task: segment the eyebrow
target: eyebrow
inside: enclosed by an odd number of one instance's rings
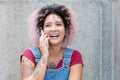
[[[58,22],[63,23],[62,21],[61,21],[56,21],[56,23],[60,23]]]
[[[57,21],[54,23],[64,23],[61,21]],[[50,24],[52,22],[45,22],[45,24]]]

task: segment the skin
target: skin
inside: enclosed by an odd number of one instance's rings
[[[42,54],[42,57],[38,63],[36,67],[35,64],[24,56],[22,57],[21,68],[21,74],[22,80],[44,80],[46,69],[46,67],[54,69],[57,65],[58,63],[62,58],[64,54],[64,50],[66,49],[62,48],[62,42],[64,38],[65,34],[65,27],[62,20],[58,15],[54,14],[51,14],[47,16],[44,23],[43,30],[42,32],[41,30],[41,35],[39,39],[39,48]],[[78,64],[71,66],[70,69],[69,80],[82,80],[82,64]]]

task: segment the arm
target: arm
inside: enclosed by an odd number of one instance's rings
[[[82,76],[83,66],[82,64],[77,64],[70,67],[70,69],[69,80],[82,80]]]
[[[35,69],[35,64],[29,60],[29,59],[24,56],[22,57],[21,68],[21,74],[22,80],[44,80],[44,78],[46,70],[47,60],[47,56],[42,56],[41,60],[39,61]]]
[[[45,72],[46,72],[47,62],[49,54],[48,49],[48,38],[46,34],[44,34],[44,33],[41,29],[41,35],[39,39],[39,46],[42,56],[36,67],[35,68],[35,64],[33,63],[27,58],[23,56],[22,58],[21,67],[22,76],[22,80],[44,80]]]

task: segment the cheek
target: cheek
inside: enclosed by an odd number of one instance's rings
[[[51,31],[48,29],[43,29],[44,33],[47,34]]]
[[[64,34],[65,34],[65,29],[63,28],[62,27],[59,31]]]

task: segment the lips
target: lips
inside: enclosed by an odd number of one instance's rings
[[[52,38],[56,38],[59,37],[59,34],[50,34],[51,39]]]

